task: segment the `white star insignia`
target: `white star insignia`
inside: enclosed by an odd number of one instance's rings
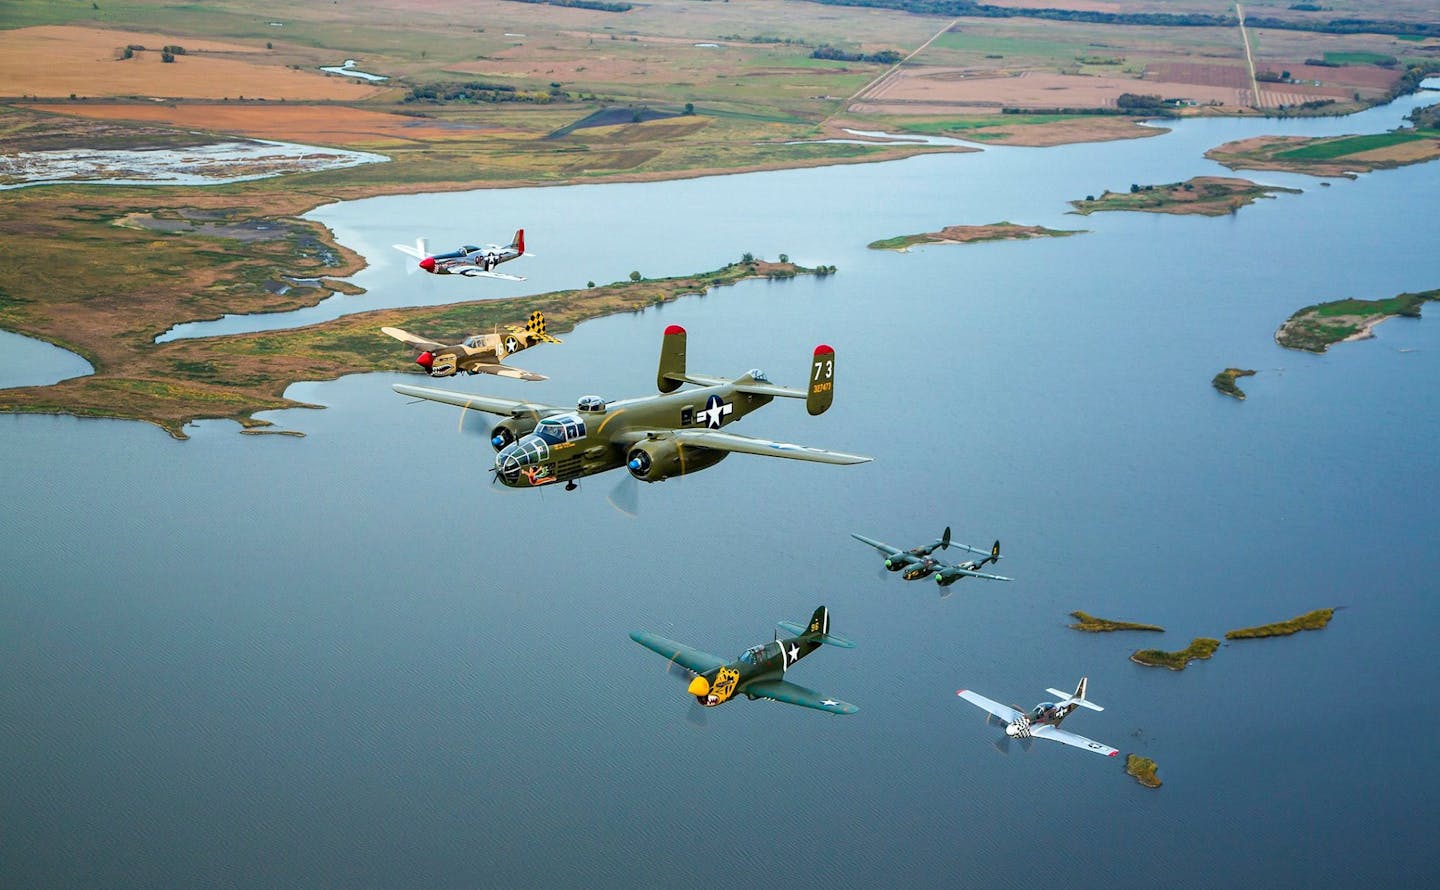
[[[829,699],[824,699],[821,703],[827,706],[834,706],[839,704],[839,702],[835,700]]]
[[[798,660],[799,654],[798,647],[792,643],[789,653],[790,660],[792,663]]]

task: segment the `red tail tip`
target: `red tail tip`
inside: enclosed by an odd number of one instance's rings
[[[664,332],[665,337],[678,334],[682,335],[686,333],[685,329],[681,326],[672,324],[667,327]]]
[[[836,351],[828,345],[822,344],[815,348],[814,353],[816,356],[823,355],[831,355]]]

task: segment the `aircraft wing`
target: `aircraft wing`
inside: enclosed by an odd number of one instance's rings
[[[752,682],[742,687],[740,691],[748,695],[754,695],[785,703],[843,715],[854,714],[859,710],[857,706],[825,696],[811,689],[779,679]]]
[[[390,327],[381,327],[381,332],[417,349],[428,350],[445,349],[446,345],[411,334],[401,329]]]
[[[1019,711],[1013,708],[999,703],[971,691],[962,689],[957,691],[957,695],[969,702],[985,710],[1008,723],[1012,723],[1024,715]],[[1032,727],[1032,733],[1037,734],[1034,729]]]
[[[463,408],[504,416],[528,413],[539,414],[546,412],[560,410],[551,406],[514,400],[455,392],[427,387],[423,387],[405,384],[393,384],[392,389],[402,395],[453,405]]]
[[[975,570],[965,569],[953,564],[944,564],[944,569],[952,572],[956,572],[962,575],[1000,581],[1014,581],[1011,577],[981,572]]]
[[[654,435],[660,438],[671,437],[679,444],[700,446],[724,451],[842,465],[856,464],[871,461],[871,457],[814,448],[794,444],[777,442],[707,429],[684,429],[655,431]],[[651,433],[638,433],[643,439]]]
[[[457,274],[467,277],[484,277],[517,282],[525,281],[525,277],[492,271],[486,271],[477,266],[464,266],[462,267],[452,267],[452,274]]]
[[[481,373],[514,379],[530,381],[538,381],[548,379],[546,376],[526,370],[502,364],[475,361],[468,363],[462,362],[460,368],[473,373]]]
[[[1075,747],[1085,749],[1106,756],[1114,756],[1118,755],[1118,749],[1104,745],[1087,738],[1049,725],[1030,726],[1030,734],[1034,737],[1050,739]]]
[[[643,646],[697,674],[702,674],[726,664],[724,659],[685,645],[661,636],[644,632],[630,632],[630,638]]]
[[[860,535],[852,532],[851,537],[856,539],[873,547],[888,556],[895,556],[903,553],[900,549]]]

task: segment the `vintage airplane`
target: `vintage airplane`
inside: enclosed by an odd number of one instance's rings
[[[471,374],[483,373],[524,380],[535,381],[548,379],[543,375],[501,364],[506,357],[541,342],[558,343],[563,342],[546,333],[543,312],[533,311],[524,327],[509,325],[492,333],[473,335],[454,345],[448,345],[416,336],[398,328],[381,327],[382,332],[420,351],[415,361],[432,377],[450,376],[462,371]]]
[[[1013,581],[1008,577],[982,572],[978,570],[1001,559],[998,539],[988,551],[951,541],[951,529],[947,526],[940,538],[928,545],[905,550],[853,533],[852,537],[875,548],[885,555],[884,567],[891,572],[901,572],[904,580],[915,580],[934,575],[938,584],[944,588],[965,577],[976,577],[1004,581]],[[985,555],[984,559],[953,564],[943,562],[932,555],[935,549],[947,549],[952,546],[974,553]]]
[[[1012,707],[1003,705],[968,690],[958,690],[957,695],[990,713],[988,723],[1004,727],[1005,736],[1000,740],[1000,750],[1007,752],[1010,738],[1018,738],[1027,751],[1032,738],[1050,739],[1107,756],[1115,756],[1119,750],[1058,728],[1062,721],[1079,706],[1102,712],[1103,708],[1085,700],[1087,678],[1082,678],[1072,696],[1051,687],[1045,691],[1062,699],[1058,702],[1041,702],[1028,714]]]
[[[560,407],[394,383],[396,393],[506,417],[492,429],[496,478],[509,487],[528,488],[562,481],[572,491],[578,478],[625,466],[633,478],[653,483],[711,467],[733,452],[844,465],[868,462],[870,457],[748,437],[722,431],[722,427],[771,402],[776,397],[804,399],[811,416],[825,412],[833,400],[834,350],[825,344],[815,348],[808,386],[802,390],[773,385],[759,369],[732,380],[686,373],[686,330],[673,324],[665,330],[656,380],[661,395],[609,402],[598,396],[581,396],[574,412]],[[676,391],[687,382],[700,388]]]
[[[763,698],[838,714],[854,714],[859,710],[856,706],[824,695],[784,679],[784,674],[801,659],[825,644],[848,648],[854,648],[854,642],[830,634],[828,608],[822,606],[816,609],[808,626],[790,622],[778,622],[777,627],[793,635],[750,647],[732,662],[654,634],[632,631],[632,640],[659,654],[694,675],[687,691],[704,707],[716,707],[741,694],[751,700]]]
[[[522,256],[534,256],[526,251],[524,241],[524,229],[519,229],[516,233],[511,243],[503,246],[492,244],[482,247],[467,245],[449,253],[433,254],[428,253],[425,238],[418,239],[414,246],[397,244],[392,247],[419,260],[418,267],[426,272],[434,274],[454,274],[469,277],[486,277],[514,281],[525,281],[524,277],[494,271],[496,266]]]

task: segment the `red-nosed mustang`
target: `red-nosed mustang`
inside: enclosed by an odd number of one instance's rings
[[[524,229],[519,229],[516,233],[511,243],[507,245],[490,244],[484,247],[468,245],[447,253],[433,254],[428,252],[425,239],[418,239],[414,246],[397,244],[393,246],[398,250],[419,260],[418,267],[427,273],[436,274],[453,274],[468,277],[486,277],[512,281],[525,281],[524,277],[493,271],[501,264],[522,256],[534,256],[525,250]]]
[[[958,696],[990,713],[988,721],[991,725],[1003,726],[1005,734],[996,746],[1008,754],[1009,739],[1017,738],[1028,751],[1031,738],[1050,739],[1107,756],[1115,756],[1119,750],[1078,735],[1059,729],[1061,722],[1079,706],[1101,712],[1103,708],[1085,700],[1087,678],[1082,678],[1074,694],[1069,695],[1057,689],[1047,688],[1047,692],[1061,699],[1057,702],[1041,702],[1027,714],[1015,708],[1003,705],[968,690],[957,690]]]

